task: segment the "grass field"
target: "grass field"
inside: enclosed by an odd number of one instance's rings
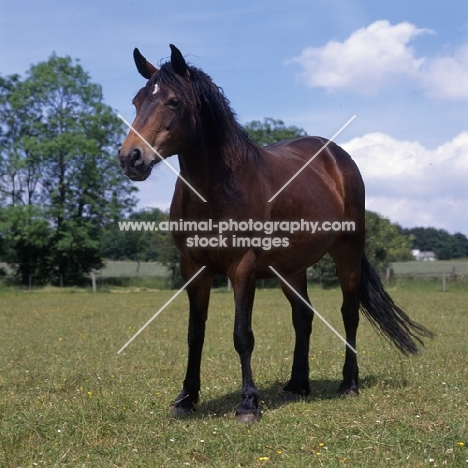
[[[182,419],[173,419],[167,410],[180,389],[185,369],[187,300],[182,294],[120,355],[116,352],[174,293],[170,291],[150,292],[125,292],[119,293],[2,291],[0,318],[0,466],[5,467],[270,467],[468,467],[468,291],[446,292],[391,291],[396,301],[438,335],[418,357],[403,358],[378,337],[364,318],[361,322],[358,346],[361,376],[361,395],[353,400],[336,398],[343,361],[343,345],[319,319],[315,318],[311,357],[312,393],[308,401],[285,404],[278,402],[278,391],[290,373],[293,339],[290,315],[280,290],[257,291],[254,318],[256,347],[253,358],[254,374],[261,394],[263,418],[252,426],[238,423],[233,416],[240,392],[240,367],[232,343],[232,294],[213,292],[203,361],[201,402],[195,415]],[[315,307],[341,332],[340,291],[312,289],[311,296]]]
[[[468,277],[468,259],[461,259],[459,260],[454,260],[422,261],[396,262],[392,264],[396,276],[405,277],[417,276],[436,277],[441,277],[444,272],[448,276],[450,276],[454,268],[458,276],[464,278]]]

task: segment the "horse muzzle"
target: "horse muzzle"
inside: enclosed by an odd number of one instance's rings
[[[133,147],[126,151],[121,148],[119,151],[119,163],[125,174],[128,177],[133,181],[143,181],[147,179],[151,173],[152,168],[155,162],[154,160],[146,161],[142,148],[138,147]]]

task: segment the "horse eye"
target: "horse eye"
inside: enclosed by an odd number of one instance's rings
[[[177,107],[179,105],[180,101],[180,100],[176,98],[172,98],[169,102],[169,105],[173,107]]]

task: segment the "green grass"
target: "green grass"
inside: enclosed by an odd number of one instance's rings
[[[248,426],[237,422],[233,415],[240,393],[240,367],[232,343],[232,294],[213,292],[203,361],[201,402],[195,416],[174,420],[167,409],[180,390],[186,363],[187,299],[181,294],[122,354],[116,355],[121,346],[173,295],[172,291],[111,293],[71,292],[2,292],[0,318],[0,467],[63,467],[316,467],[468,467],[468,291],[450,292],[405,291],[398,288],[390,291],[397,302],[438,335],[418,357],[404,358],[382,341],[363,318],[360,326],[358,348],[362,382],[360,397],[353,399],[336,398],[343,361],[343,345],[319,319],[315,318],[311,357],[312,394],[308,401],[280,405],[277,391],[289,376],[294,341],[287,302],[278,290],[257,291],[254,318],[256,338],[253,366],[264,412],[262,421]],[[341,332],[340,292],[315,289],[310,293],[315,307]]]

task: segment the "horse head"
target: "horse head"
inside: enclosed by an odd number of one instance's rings
[[[119,150],[119,161],[126,175],[134,181],[143,181],[149,176],[154,165],[166,158],[179,153],[185,149],[193,137],[194,129],[193,109],[191,96],[190,71],[182,54],[175,46],[171,44],[171,59],[158,69],[153,65],[135,48],[133,55],[137,69],[147,81],[146,85],[140,89],[132,101],[136,109],[136,116],[128,135]]]

